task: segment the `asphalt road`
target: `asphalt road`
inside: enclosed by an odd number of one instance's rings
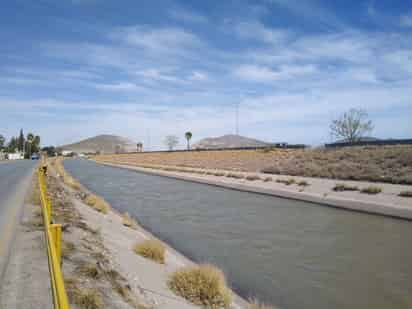
[[[0,283],[3,277],[10,253],[11,246],[14,238],[14,233],[22,211],[22,207],[24,203],[26,193],[30,185],[32,175],[35,167],[38,161],[20,160],[22,161],[0,161]]]

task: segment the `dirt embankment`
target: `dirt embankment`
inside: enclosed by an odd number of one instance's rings
[[[142,153],[111,155],[99,155],[94,157],[95,160],[100,161],[140,166],[149,165],[162,165],[186,167],[253,172],[260,172],[283,175],[328,178],[347,180],[357,180],[377,182],[384,182],[398,184],[412,184],[412,145],[396,145],[394,146],[374,146],[352,147],[333,149],[289,149],[255,150],[211,151],[172,152],[154,153]]]

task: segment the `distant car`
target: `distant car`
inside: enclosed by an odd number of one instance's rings
[[[32,154],[31,159],[32,160],[39,160],[39,158],[40,158],[38,154]]]

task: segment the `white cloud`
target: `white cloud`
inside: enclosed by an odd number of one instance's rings
[[[296,66],[292,66],[288,65],[282,66],[277,70],[273,70],[267,67],[252,65],[242,65],[234,70],[233,73],[236,76],[242,79],[257,82],[271,82],[284,79],[288,79],[299,76],[316,73],[317,70],[315,66],[311,65]]]
[[[389,111],[410,109],[412,66],[411,56],[412,44],[406,34],[359,31],[328,31],[305,35],[287,30],[272,29],[259,21],[226,23],[225,44],[233,44],[232,49],[218,48],[220,41],[209,44],[200,34],[176,27],[141,26],[120,28],[110,32],[109,40],[102,34],[105,43],[47,45],[47,56],[59,57],[74,65],[72,72],[53,73],[49,75],[81,80],[83,88],[90,87],[94,92],[85,92],[88,98],[96,94],[96,88],[102,91],[107,105],[98,100],[66,102],[43,102],[42,108],[33,108],[31,113],[39,112],[44,117],[51,115],[48,120],[56,118],[57,113],[71,108],[70,126],[75,128],[77,136],[91,135],[101,133],[101,123],[105,123],[105,131],[133,137],[137,140],[144,139],[146,130],[152,129],[152,144],[158,148],[162,146],[163,135],[176,134],[180,136],[189,128],[195,133],[196,138],[233,132],[234,123],[234,102],[241,102],[241,134],[252,132],[258,137],[293,142],[319,142],[327,136],[328,123],[334,115],[350,107],[361,107],[382,115]],[[56,122],[48,123],[50,130],[44,129],[45,134],[49,134],[50,142],[62,143],[75,133],[67,132],[66,138],[53,133],[65,127]],[[31,73],[15,72],[14,78],[31,77]],[[1,105],[7,102],[0,99],[0,114],[12,113]],[[316,131],[310,131],[308,121],[316,124]],[[5,88],[0,79],[0,87]]]
[[[195,81],[203,81],[208,80],[208,76],[207,73],[198,71],[193,71],[191,75],[189,77],[190,80]]]
[[[199,47],[201,43],[197,36],[190,32],[179,28],[175,28],[171,27],[167,28],[153,28],[138,26],[130,27],[124,28],[112,34],[112,37],[119,39],[129,44],[147,49],[151,52],[171,53],[176,52],[181,52],[189,48]]]
[[[369,1],[367,5],[367,12],[370,17],[375,17],[377,14],[377,12],[374,1]]]
[[[194,23],[207,23],[208,19],[204,16],[196,13],[192,11],[188,11],[180,8],[181,9],[174,9],[169,12],[169,15],[174,19],[185,22]]]
[[[173,82],[178,83],[185,82],[181,79],[176,77],[176,76],[162,72],[161,70],[157,69],[149,68],[151,69],[147,69],[136,71],[135,74],[142,77],[147,81],[158,81]]]
[[[318,1],[311,1],[289,0],[268,0],[268,2],[272,3],[279,7],[283,8],[294,14],[299,18],[314,22],[318,25],[324,25],[325,28],[330,29],[331,27],[336,28],[343,28],[345,25],[336,15],[335,13],[317,4]]]
[[[289,34],[286,30],[278,30],[272,29],[265,27],[262,23],[255,21],[250,22],[241,22],[234,25],[235,33],[241,38],[262,41],[266,43],[275,44],[280,42],[286,39]]]
[[[412,27],[412,13],[410,14],[402,15],[400,18],[400,25],[404,27]]]
[[[146,89],[133,83],[125,81],[126,82],[121,82],[110,84],[95,84],[95,87],[102,90],[117,91],[145,91]]]

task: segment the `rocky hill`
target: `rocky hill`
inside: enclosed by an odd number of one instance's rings
[[[78,142],[58,147],[59,150],[64,151],[62,150],[70,151],[78,153],[97,153],[108,154],[128,152],[135,152],[137,149],[136,143],[126,138],[118,136],[112,135],[99,135]]]
[[[269,146],[270,144],[263,141],[258,140],[238,135],[223,135],[225,136],[208,138],[203,139],[196,143],[192,145],[192,149],[207,149],[228,148],[252,147],[260,147]]]

